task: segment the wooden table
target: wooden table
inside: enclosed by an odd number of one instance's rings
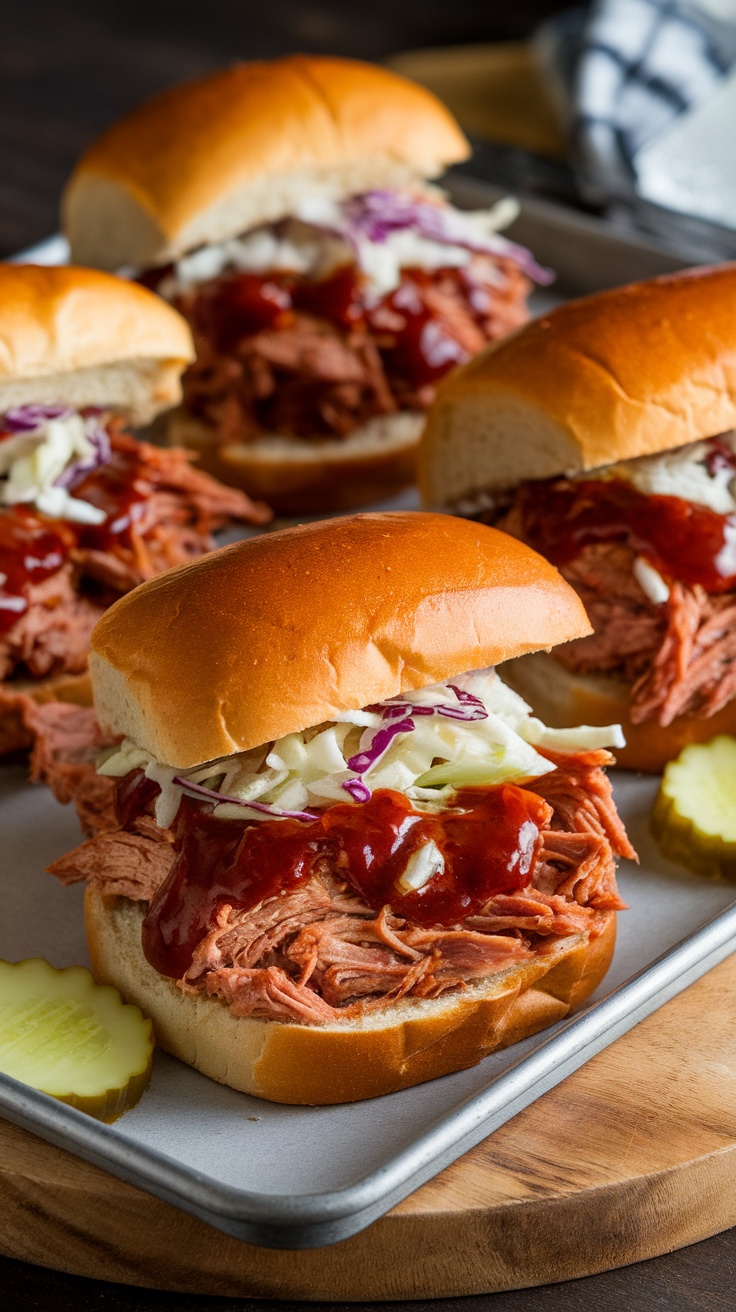
[[[565,6],[558,0],[519,0],[513,5],[492,0],[422,0],[422,5],[380,0],[361,7],[335,0],[272,0],[266,6],[237,0],[107,0],[3,0],[0,51],[0,254],[8,254],[41,238],[56,229],[58,193],[78,153],[98,131],[145,96],[174,81],[197,76],[235,57],[269,57],[297,49],[380,59],[405,48],[524,38],[545,15]],[[656,1312],[731,1312],[736,1306],[736,1229],[671,1255],[579,1281],[491,1296],[383,1306],[441,1312],[469,1312],[489,1307],[498,1312]],[[227,1299],[153,1292],[77,1278],[0,1258],[0,1306],[4,1312],[53,1308],[58,1312],[150,1312],[233,1312],[253,1305]],[[319,1308],[319,1304],[281,1304],[282,1308]]]

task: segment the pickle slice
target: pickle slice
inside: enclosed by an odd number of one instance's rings
[[[152,1025],[135,1006],[125,1004],[114,987],[96,984],[89,970],[76,966],[58,970],[40,957],[12,963],[0,960],[0,1068],[2,1072],[106,1122],[113,1121],[138,1101],[150,1081],[154,1043]]]
[[[721,734],[705,744],[690,744],[666,766],[651,817],[651,830],[664,856],[698,874],[736,882],[736,738]]]

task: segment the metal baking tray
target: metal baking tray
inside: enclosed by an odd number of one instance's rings
[[[648,833],[648,817],[658,781],[620,773],[614,782],[618,804],[642,864],[621,863],[619,883],[630,910],[619,915],[619,939],[612,968],[594,998],[575,1016],[465,1071],[386,1097],[335,1107],[286,1107],[227,1090],[163,1053],[156,1054],[152,1084],[138,1106],[108,1127],[0,1074],[0,1113],[9,1120],[200,1217],[226,1233],[255,1244],[281,1248],[313,1247],[334,1242],[355,1234],[736,949],[736,906],[731,888],[691,877],[659,856]],[[81,887],[63,888],[43,872],[46,865],[80,841],[73,809],[61,807],[46,790],[27,784],[22,765],[0,766],[0,956],[14,960],[39,954],[59,966],[88,961],[83,928]],[[539,259],[560,271],[552,300],[625,281],[666,272],[687,262],[542,201],[526,202],[512,235],[530,245]],[[481,206],[496,198],[494,188],[462,178],[454,189],[458,203]],[[56,237],[23,256],[50,264],[64,260],[64,242]],[[537,307],[550,303],[550,293],[542,294]],[[410,493],[394,504],[413,504]]]

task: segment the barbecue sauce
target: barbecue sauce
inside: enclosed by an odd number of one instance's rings
[[[736,514],[719,514],[708,507],[673,496],[645,494],[623,479],[528,482],[520,491],[524,539],[559,567],[565,565],[590,544],[624,542],[668,579],[681,581],[690,587],[699,583],[709,594],[730,591],[736,587]]]
[[[344,265],[325,278],[314,279],[278,271],[270,274],[230,273],[216,279],[197,295],[196,319],[221,353],[233,353],[245,338],[261,331],[290,327],[296,310],[326,320],[343,330],[371,330],[388,373],[416,391],[439,380],[450,368],[467,359],[469,354],[431,305],[430,289],[446,271],[403,270],[400,287],[376,301],[365,298],[365,279],[355,265]]]
[[[211,806],[184,797],[174,826],[176,856],[173,868],[151,904],[143,925],[143,948],[148,961],[162,974],[181,979],[191,964],[193,951],[216,922],[217,912],[225,904],[248,910],[268,898],[294,891],[312,877],[321,858],[326,858],[376,912],[388,904],[396,914],[420,925],[456,925],[479,911],[493,894],[515,891],[529,884],[541,844],[540,829],[548,822],[549,808],[542,798],[513,784],[463,789],[457,793],[453,810],[436,813],[416,812],[404,794],[378,789],[367,803],[331,806],[310,823],[287,819],[252,823],[214,818]],[[411,855],[432,839],[444,857],[445,867],[419,890],[404,893],[397,884]],[[124,797],[125,815],[132,816],[137,788],[139,811],[151,800],[141,771],[118,782],[118,797]]]
[[[50,519],[21,504],[0,509],[0,577],[0,607],[0,636],[7,632],[27,609],[30,589],[59,571],[72,556],[76,548],[104,551],[112,550],[116,545],[128,548],[131,544],[131,529],[149,494],[145,485],[137,481],[139,467],[136,457],[124,451],[113,450],[110,461],[86,476],[72,489],[74,497],[86,501],[104,511],[107,518],[99,525],[86,525],[66,520]]]
[[[0,512],[0,575],[5,576],[0,581],[0,635],[8,632],[27,608],[29,588],[43,582],[61,569],[67,559],[74,537],[67,525],[45,519],[24,506],[13,506]]]
[[[106,519],[99,525],[74,525],[79,545],[87,550],[110,551],[117,545],[127,547],[132,545],[131,531],[150,495],[150,486],[139,480],[140,467],[134,453],[113,449],[110,460],[88,475],[73,488],[73,495],[90,503],[105,513]]]

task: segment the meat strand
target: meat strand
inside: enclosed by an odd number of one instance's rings
[[[75,532],[68,559],[43,582],[29,584],[25,595],[26,607],[0,640],[0,753],[33,740],[31,700],[19,701],[14,682],[81,673],[86,669],[92,628],[107,607],[118,597],[154,575],[214,548],[213,532],[234,521],[261,524],[270,520],[271,512],[236,489],[227,488],[192,466],[190,455],[179,449],[161,449],[131,437],[114,420],[109,427],[113,457],[110,467],[101,467],[75,488],[75,495],[95,502],[95,495],[121,481],[135,490],[135,515],[127,531],[112,535],[104,549],[84,545],[84,531]]]
[[[441,357],[448,368],[480,350],[485,344],[521,325],[527,318],[526,298],[531,286],[516,263],[503,257],[475,256],[468,269],[441,269],[413,280],[410,270],[397,294],[348,324],[296,308],[280,316],[276,326],[237,333],[237,274],[228,273],[176,298],[176,307],[189,319],[198,356],[183,378],[186,407],[209,425],[220,443],[248,443],[267,433],[314,438],[329,436],[343,439],[371,419],[400,409],[425,410],[432,402],[435,388],[431,381],[420,381],[410,362],[416,350],[431,360],[428,378],[441,371],[437,363]],[[417,346],[403,349],[401,334],[415,315]]]
[[[581,596],[595,633],[556,648],[553,657],[573,673],[597,673],[618,676],[630,685],[630,714],[633,724],[654,720],[665,727],[679,716],[711,717],[736,696],[736,593],[707,594],[701,586],[689,587],[675,580],[666,603],[656,605],[644,592],[633,573],[635,552],[621,543],[599,543],[583,547],[574,559],[561,565],[561,572]],[[496,521],[499,527],[523,540],[523,524],[518,505]]]
[[[269,898],[247,912],[231,904],[220,905],[213,925],[199,943],[180,986],[186,992],[221,997],[238,1016],[253,1016],[315,1024],[384,1007],[400,997],[431,998],[529,958],[541,943],[577,933],[599,934],[607,911],[624,907],[616,890],[614,853],[636,859],[615,808],[610,783],[602,768],[611,758],[605,751],[547,754],[557,769],[529,786],[549,802],[553,815],[529,886],[518,893],[497,895],[484,906],[481,913],[454,927],[419,927],[399,918],[386,905],[376,915],[325,857],[308,883],[287,894]],[[144,815],[131,832],[105,829],[110,813],[103,813],[97,835],[49,868],[65,882],[88,878],[104,891],[147,903],[170,872],[174,857],[170,834]],[[82,816],[94,813],[97,803],[92,775],[78,775],[76,802]]]

